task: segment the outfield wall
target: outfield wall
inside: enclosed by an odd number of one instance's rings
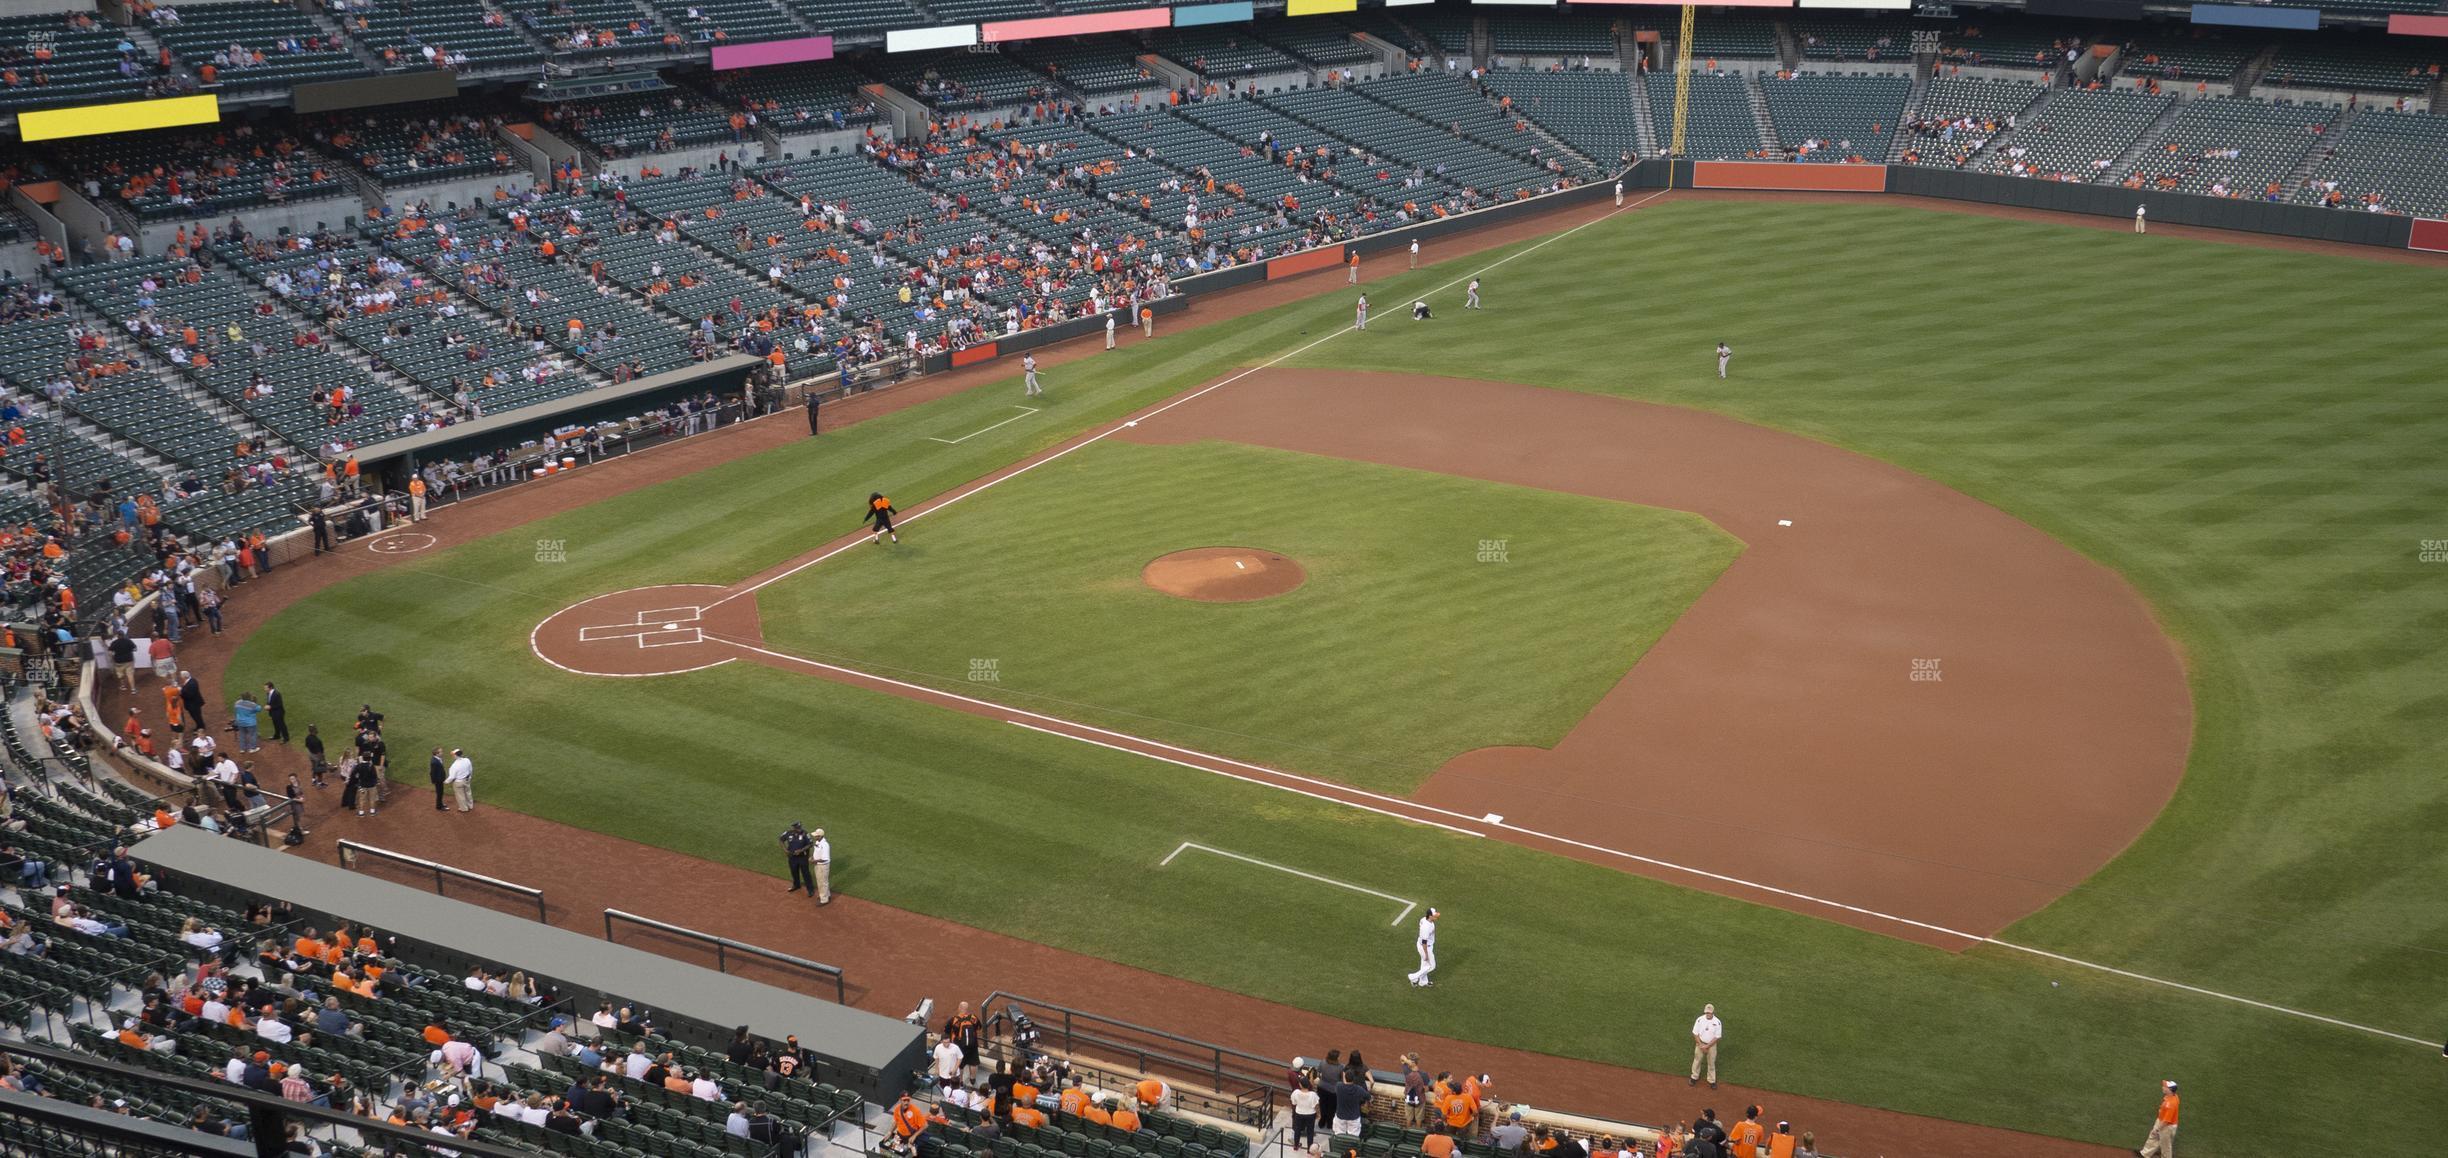
[[[2414,244],[2417,219],[2404,216],[2099,185],[2062,182],[1916,166],[1821,166],[1787,163],[1784,167],[1798,169],[1881,169],[1886,193],[1985,203],[2131,220],[2137,205],[2147,205],[2149,223],[2223,229],[2399,249],[2448,246],[2448,228],[2427,226],[2428,246]],[[1653,159],[1639,164],[1625,183],[1650,188],[1754,188],[1791,187],[1759,184],[1727,185],[1719,163],[1673,163]]]

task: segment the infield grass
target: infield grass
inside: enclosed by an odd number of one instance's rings
[[[229,678],[281,681],[297,721],[334,721],[369,698],[391,713],[398,751],[450,743],[486,753],[490,799],[542,815],[773,872],[769,833],[801,813],[858,836],[836,879],[862,896],[1357,1020],[1673,1072],[1687,1060],[1690,1008],[1714,1000],[1729,1017],[1728,1073],[1776,1088],[2125,1146],[2138,1142],[2158,1077],[2186,1080],[2188,1153],[2259,1155],[2333,1146],[2342,1112],[2409,1124],[2448,1119],[2438,1048],[2410,1045],[1984,948],[1958,956],[1489,841],[1454,836],[873,693],[738,665],[664,680],[592,680],[547,670],[525,651],[533,623],[581,597],[655,582],[736,580],[849,530],[867,491],[930,495],[1046,448],[1067,433],[1313,339],[1348,316],[1339,288],[1319,299],[1048,371],[1047,411],[955,445],[926,441],[1008,417],[1017,384],[947,399],[346,583],[305,601],[248,640]],[[2423,1036],[2448,1024],[2448,846],[2436,838],[2448,804],[2434,737],[2448,694],[2435,654],[2448,628],[2448,565],[2419,561],[2448,504],[2441,270],[1880,206],[1669,202],[1613,219],[1489,275],[1486,314],[1324,344],[1302,362],[1530,381],[1706,407],[1857,448],[1994,502],[2130,576],[2186,651],[2199,717],[2194,755],[2176,801],[2130,852],[2008,937],[2072,955]],[[1187,839],[1437,904],[1450,914],[1440,986],[1427,998],[1401,983],[1409,939],[1363,898],[1244,864],[1154,864]],[[1494,260],[1489,256],[1371,284],[1383,301],[1415,296]],[[977,871],[947,874],[930,855],[955,800]],[[997,575],[983,560],[968,609],[982,625],[999,614]],[[1013,904],[1010,881],[1133,881],[1130,889],[1044,888]],[[1736,348],[1735,378],[1719,384],[1707,351],[1722,337]],[[832,616],[866,613],[853,587],[812,605]],[[568,564],[535,561],[538,537],[566,539]]]
[[[1479,746],[1555,744],[1734,558],[1739,542],[1700,517],[1593,498],[1239,445],[1148,446],[1107,439],[930,516],[892,546],[852,552],[763,589],[757,595],[767,646],[1244,759],[1275,764],[1389,793],[1407,793],[1448,759]],[[1202,603],[1156,592],[1139,575],[1152,558],[1211,545],[1279,551],[1306,569],[1304,584],[1278,597],[1243,603]],[[981,595],[993,602],[991,617],[975,613]]]

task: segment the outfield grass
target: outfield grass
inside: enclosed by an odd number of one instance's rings
[[[1105,440],[929,517],[890,549],[855,552],[759,591],[761,623],[770,646],[1249,760],[1277,764],[1386,792],[1407,793],[1458,753],[1491,745],[1554,745],[1739,553],[1739,542],[1700,517],[1606,500],[1218,442],[1168,448]],[[1250,603],[1201,603],[1159,593],[1140,581],[1141,567],[1162,554],[1214,545],[1279,551],[1306,569],[1302,587]],[[1481,540],[1508,535],[1503,560],[1479,557]],[[977,660],[994,660],[992,687],[976,682]],[[1540,561],[1536,568],[1507,565],[1512,552]],[[981,594],[991,597],[993,615],[976,614]]]
[[[2250,1156],[2331,1145],[2341,1108],[2379,1107],[2389,1123],[2448,1120],[2437,1052],[1987,949],[1960,956],[1503,845],[1453,836],[835,684],[735,666],[665,680],[593,681],[544,669],[525,653],[526,632],[546,613],[597,592],[658,582],[735,579],[845,531],[864,493],[933,494],[1050,445],[1067,432],[1310,340],[1347,316],[1341,294],[1060,368],[1044,414],[952,446],[921,438],[1007,416],[1017,385],[946,399],[338,586],[302,603],[247,641],[229,678],[281,681],[298,720],[336,722],[363,699],[391,713],[398,750],[460,744],[484,754],[490,798],[538,814],[773,872],[769,832],[803,812],[845,834],[839,881],[862,896],[1362,1021],[1673,1071],[1687,1060],[1690,1007],[1713,1000],[1728,1014],[1728,1075],[1778,1088],[2123,1145],[2135,1143],[2156,1077],[2187,1080],[2187,1152]],[[1524,380],[1706,406],[1862,449],[2001,505],[2134,578],[2187,649],[2202,729],[2184,787],[2160,823],[2092,882],[2011,932],[2018,941],[2418,1034],[2447,1026],[2448,856],[2435,836],[2448,788],[2423,756],[2448,689],[2422,662],[2448,616],[2448,566],[2415,561],[2448,496],[2448,473],[2427,455],[2447,430],[2436,310],[2448,278],[2437,270],[1889,208],[1669,203],[1611,220],[1488,276],[1489,313],[1326,343],[1303,361]],[[1439,904],[1449,913],[1441,987],[1424,995],[1402,984],[1408,937],[1362,898],[1248,865],[1156,861],[1189,839]],[[932,870],[945,800],[961,800],[981,872]],[[1022,870],[1047,880],[1136,881],[1130,890],[1051,889],[1015,910],[1005,883]],[[1376,282],[1372,294],[1399,301],[1488,262]],[[1735,379],[1718,384],[1707,351],[1722,336],[1736,347]],[[567,539],[568,564],[535,562],[536,537]],[[980,618],[996,614],[992,569],[977,576]]]

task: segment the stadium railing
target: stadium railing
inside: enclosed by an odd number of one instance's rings
[[[833,982],[836,1003],[847,1004],[845,972],[839,967],[723,937],[640,916],[616,909],[606,908],[603,912],[606,941],[615,941],[615,923],[620,922],[646,927],[665,934],[714,947],[717,972],[729,972],[729,955],[738,954],[807,971]]]
[[[485,886],[525,898],[535,905],[537,921],[547,921],[547,908],[543,890],[498,879],[434,861],[342,838],[335,843],[335,861],[340,867],[355,869],[355,858],[361,855],[411,867],[431,874],[436,895],[445,895],[445,879],[454,879]]]
[[[124,1155],[192,1155],[233,1158],[279,1153],[289,1124],[304,1124],[310,1133],[350,1129],[373,1150],[386,1154],[431,1155],[459,1154],[469,1158],[533,1158],[530,1152],[479,1140],[438,1135],[305,1102],[294,1102],[228,1082],[208,1081],[156,1069],[138,1068],[96,1056],[29,1042],[0,1040],[0,1053],[135,1089],[164,1091],[240,1104],[248,1111],[250,1142],[218,1137],[147,1119],[95,1110],[70,1101],[0,1090],[0,1149],[10,1153],[114,1153]],[[21,1151],[16,1144],[31,1139],[35,1144]]]
[[[1014,1048],[1057,1052],[1075,1058],[1102,1058],[1135,1072],[1164,1078],[1175,1087],[1175,1098],[1188,1109],[1263,1130],[1273,1124],[1290,1063],[1090,1012],[997,990],[982,1000],[978,1006],[988,1025],[1011,1030]],[[1212,1095],[1180,1087],[1183,1081],[1199,1081]],[[1025,1043],[1016,1036],[1033,1030],[1036,1036]],[[1036,1013],[1056,1015],[1040,1021]]]

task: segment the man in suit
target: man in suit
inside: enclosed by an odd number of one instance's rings
[[[804,406],[811,436],[820,434],[819,394],[815,389],[807,389]]]
[[[447,768],[442,749],[435,747],[432,752],[429,764],[429,776],[434,792],[436,811],[447,811],[444,797],[447,774]]]
[[[287,743],[289,738],[285,722],[285,702],[282,695],[272,682],[266,680],[264,687],[266,693],[264,704],[272,726],[272,740]]]
[[[190,671],[180,671],[179,676],[179,693],[187,718],[199,732],[208,730],[204,714],[206,698],[200,682]]]

